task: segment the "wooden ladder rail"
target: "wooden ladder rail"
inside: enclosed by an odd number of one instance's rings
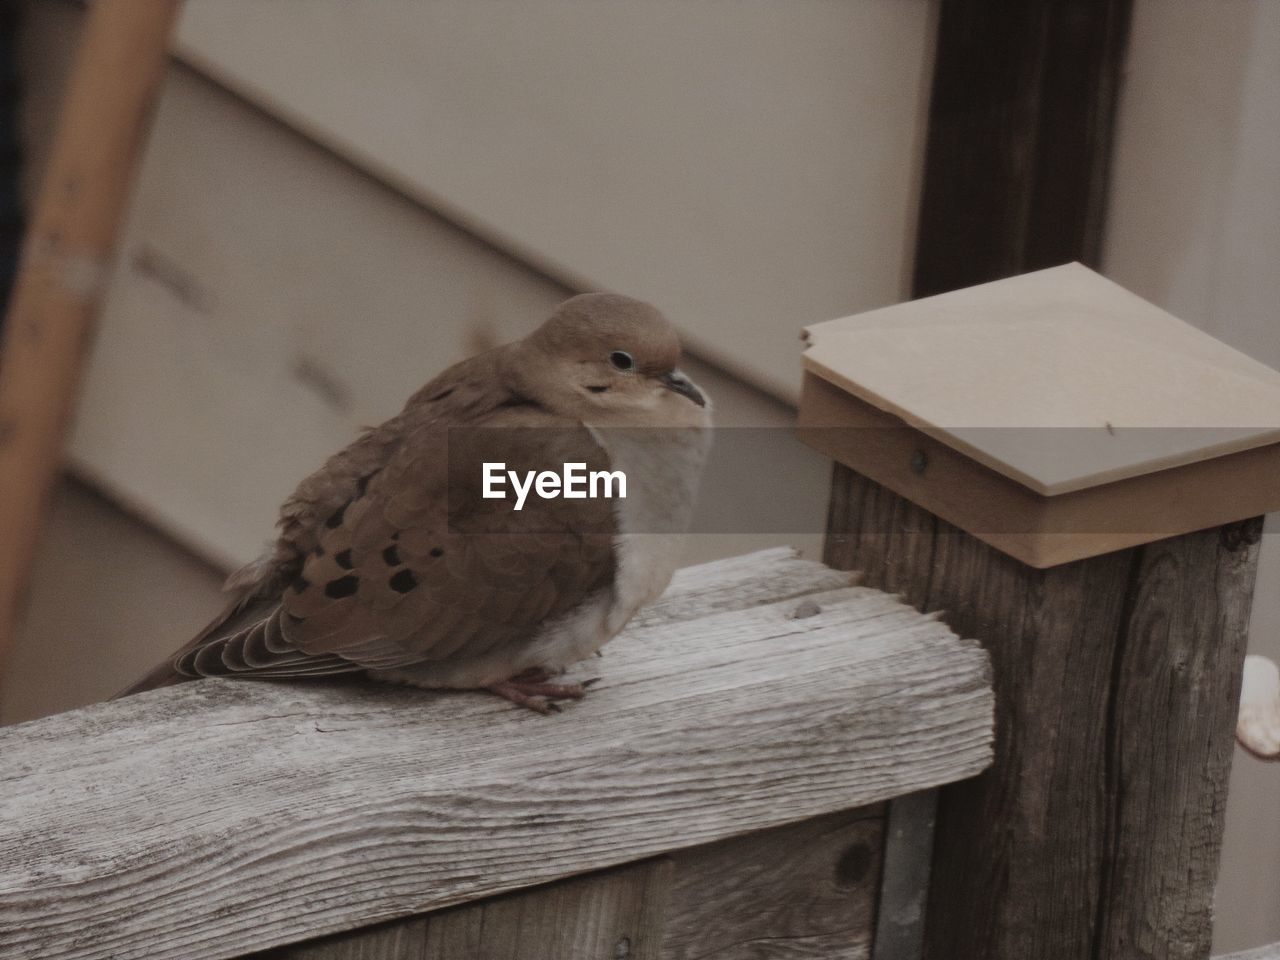
[[[177,0],[97,0],[90,8],[51,155],[26,238],[0,344],[0,562],[0,674],[15,631],[53,480],[56,476],[114,247],[148,128],[148,118],[168,61],[168,41],[179,7]]]

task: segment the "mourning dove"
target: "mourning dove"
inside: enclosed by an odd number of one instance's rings
[[[230,576],[225,588],[234,595],[227,609],[179,653],[173,666],[182,676],[284,678],[361,672],[375,679],[430,688],[486,689],[543,713],[558,699],[582,696],[582,685],[549,682],[569,665],[594,654],[669,583],[678,555],[678,537],[688,524],[710,437],[710,411],[702,392],[676,368],[681,349],[676,332],[658,310],[638,300],[610,294],[585,294],[565,301],[532,335],[453,365],[413,395],[399,415],[366,432],[302,482],[281,508],[278,538],[262,557]],[[500,462],[521,476],[529,470],[559,471],[568,462],[625,474],[626,498],[528,498],[522,507],[482,496],[484,462]],[[137,688],[157,685],[155,673]]]

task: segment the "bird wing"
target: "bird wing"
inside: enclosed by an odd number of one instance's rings
[[[432,660],[469,659],[531,638],[541,623],[567,613],[613,581],[615,520],[610,502],[602,499],[543,499],[531,492],[519,512],[510,501],[482,497],[482,463],[501,462],[519,473],[557,468],[564,463],[583,463],[585,470],[608,470],[607,456],[584,426],[551,415],[537,406],[516,402],[490,410],[465,426],[430,419],[411,427],[377,471],[362,478],[346,499],[304,533],[310,548],[270,609],[248,625],[242,610],[230,631],[219,629],[178,661],[178,670],[194,675],[251,674],[262,676],[301,676],[400,667]]]

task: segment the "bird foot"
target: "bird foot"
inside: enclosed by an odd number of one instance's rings
[[[556,701],[566,699],[582,699],[591,685],[597,682],[598,677],[578,683],[547,683],[548,674],[541,670],[530,670],[509,680],[490,685],[486,689],[516,704],[544,715],[560,712],[560,708]]]

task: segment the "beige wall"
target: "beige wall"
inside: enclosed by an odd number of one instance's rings
[[[756,331],[768,333],[769,350],[739,357],[743,377],[702,365],[723,423],[787,424],[788,409],[748,383],[770,379],[785,394],[798,386],[799,326],[859,305],[901,299],[931,6],[923,1],[744,5],[730,18],[722,2],[611,4],[548,1],[532,19],[525,3],[194,2],[186,7],[182,48],[220,81],[178,66],[169,74],[157,112],[71,445],[80,469],[202,553],[230,565],[257,553],[279,502],[299,478],[364,425],[385,419],[431,374],[482,346],[521,335],[568,291],[561,282],[492,244],[525,228],[544,248],[579,263],[569,274],[655,298],[687,335],[714,329],[710,353],[749,348]],[[52,0],[33,4],[32,90],[53,89],[77,12]],[[598,182],[567,166],[562,179],[527,182],[554,159],[537,153],[556,144],[626,174],[624,183]],[[807,545],[817,544],[825,470],[818,458],[797,454],[796,480],[778,498],[815,502]],[[509,122],[513,141],[484,183],[465,180],[486,164],[476,127]],[[458,178],[471,185],[445,207],[488,235],[461,228],[383,181],[427,196]],[[797,283],[796,256],[804,258],[803,290],[857,292],[852,298],[780,300],[774,274]],[[680,246],[695,235],[734,261],[723,271]],[[692,306],[679,285],[692,279],[725,310],[712,316]],[[730,152],[672,155],[675,132]],[[790,238],[782,252],[752,246],[761,232]],[[608,104],[644,115],[617,127]],[[825,139],[799,135],[805,125],[836,128]],[[457,155],[434,156],[439,140],[456,141]],[[848,38],[848,58],[832,55],[836,34]],[[556,133],[530,119],[558,112]],[[625,270],[639,264],[647,281],[631,285]],[[221,88],[222,82],[251,94],[252,105]],[[308,128],[303,136],[279,123],[276,114]],[[621,255],[591,268],[605,246]],[[595,52],[575,60],[572,38]],[[679,81],[689,95],[675,99],[668,85]],[[337,75],[346,94],[326,94]],[[819,233],[796,239],[802,221]],[[821,258],[804,252],[821,236]],[[841,237],[820,233],[839,220]],[[554,30],[567,17],[574,31]]]
[[[1109,213],[1105,271],[1120,283],[1271,366],[1280,369],[1280,4],[1267,0],[1137,0],[1119,122],[1119,137]],[[1265,764],[1237,749],[1231,782],[1224,856],[1217,896],[1216,950],[1238,950],[1280,940],[1280,764]],[[1264,540],[1250,640],[1251,650],[1280,660],[1280,519],[1272,516]]]
[[[800,377],[794,333],[805,324],[899,301],[907,290],[936,0],[627,0],[483,0],[188,0],[180,32],[181,54],[205,71],[409,194],[577,287],[618,289],[665,305],[702,356],[785,399],[795,399]]]
[[[23,626],[0,684],[0,724],[18,722],[66,710],[113,696],[135,681],[213,617],[222,604],[220,590],[223,574],[83,484],[69,479],[58,486],[34,570]]]

